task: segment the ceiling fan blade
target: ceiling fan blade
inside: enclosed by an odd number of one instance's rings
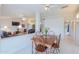
[[[62,8],[67,8],[69,6],[67,5],[64,6],[60,8],[64,9]]]

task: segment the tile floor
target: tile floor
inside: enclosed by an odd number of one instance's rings
[[[79,44],[77,44],[75,40],[71,37],[70,36],[66,36],[65,39],[61,40],[60,49],[60,54],[79,54]],[[29,45],[22,49],[14,53],[17,54],[32,54],[32,47],[30,43]],[[30,40],[30,42],[31,42],[31,41]]]

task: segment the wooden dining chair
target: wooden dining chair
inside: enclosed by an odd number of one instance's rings
[[[53,53],[53,49],[54,50],[52,45],[54,44],[54,40],[58,39],[57,38],[57,37],[53,31],[49,31],[48,34],[47,39],[48,37],[48,41],[50,39],[49,43],[51,43],[51,47],[47,49],[47,52],[48,54]]]
[[[54,49],[53,45],[55,45],[54,41],[55,42],[57,42],[57,34],[56,36],[55,32],[51,31],[49,31],[49,34],[48,34],[50,38],[48,39],[51,39],[52,43],[50,50],[49,48],[49,53],[53,53]]]
[[[33,53],[37,54],[40,53],[45,53],[43,52],[47,53],[46,52],[47,47],[44,45],[43,38],[39,37],[35,37],[37,38],[33,38],[33,45],[32,43],[33,47],[33,50],[34,48]]]
[[[60,33],[59,38],[57,42],[56,40],[52,46],[54,48],[53,53],[60,53],[60,45],[61,35]]]
[[[37,46],[36,44],[35,51],[36,49],[36,54],[39,53],[47,52],[46,51],[47,47],[43,45],[39,44]]]
[[[46,51],[47,47],[45,45],[36,43],[35,41],[34,43],[34,53],[37,54],[41,53],[41,54],[45,52],[46,54]]]

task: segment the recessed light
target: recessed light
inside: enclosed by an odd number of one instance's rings
[[[9,27],[5,26],[4,26],[5,29]]]
[[[22,28],[21,24],[20,26],[19,24],[18,28]]]
[[[45,7],[46,12],[48,9],[48,7]]]
[[[77,13],[76,17],[78,20],[79,16],[79,13]]]
[[[27,18],[22,18],[23,21],[27,20],[25,19]]]

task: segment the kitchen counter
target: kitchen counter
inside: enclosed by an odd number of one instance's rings
[[[25,34],[23,35],[17,36],[9,37],[1,39],[0,40],[0,53],[4,53],[2,54],[9,53],[14,53],[26,47],[31,44],[32,44],[31,40],[34,34]],[[31,48],[30,51],[31,53]],[[29,47],[28,46],[28,48],[29,48]]]

